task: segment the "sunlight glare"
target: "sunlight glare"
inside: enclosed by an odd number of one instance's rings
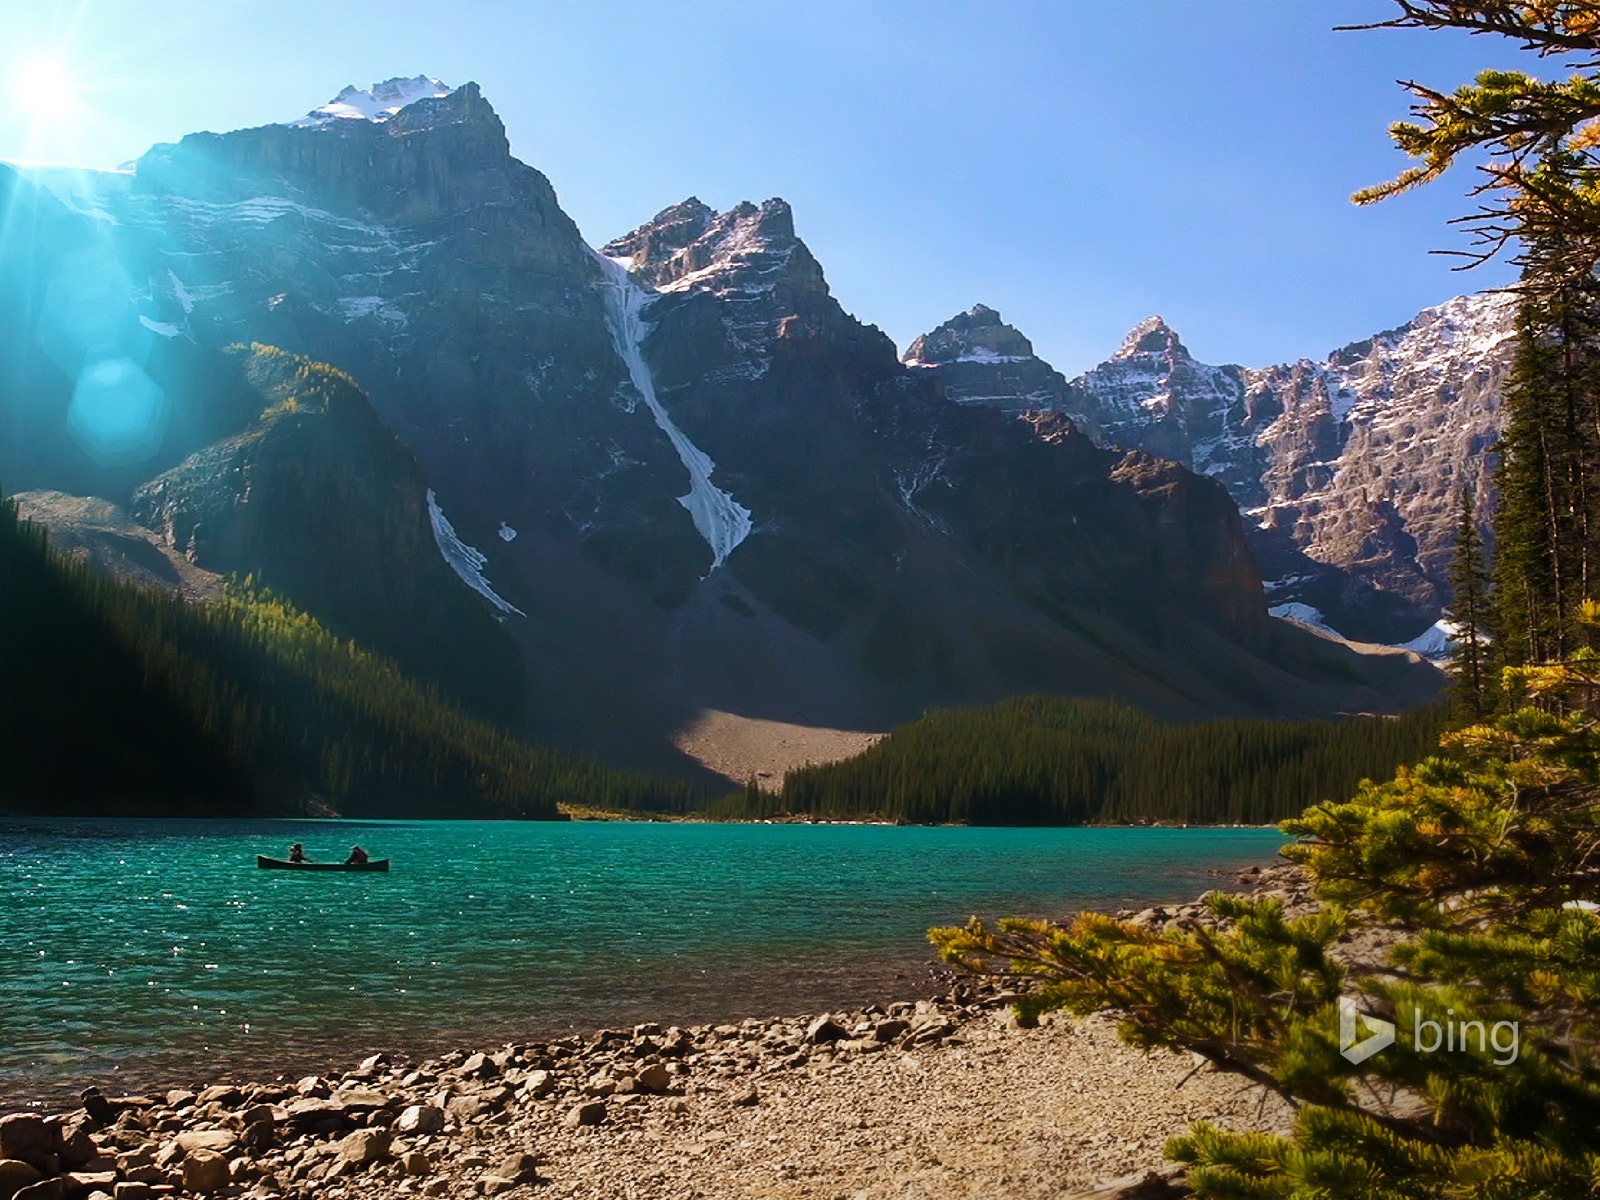
[[[80,101],[77,81],[65,65],[56,60],[39,60],[24,65],[18,72],[13,82],[13,97],[19,107],[38,116],[54,115],[61,116],[70,115],[78,108]]]

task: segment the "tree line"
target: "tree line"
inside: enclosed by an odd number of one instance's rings
[[[1168,724],[1124,703],[1025,695],[991,706],[936,711],[902,728],[854,759],[792,771],[775,795],[751,787],[722,801],[710,811],[730,817],[766,817],[787,814],[827,819],[874,819],[900,822],[1008,825],[1163,822],[1259,824],[1282,819],[1319,800],[1347,795],[1362,779],[1388,777],[1400,764],[1416,762],[1435,746],[1445,718],[1441,708],[1420,710],[1398,718],[1360,717],[1337,721],[1214,720],[1184,725]]]

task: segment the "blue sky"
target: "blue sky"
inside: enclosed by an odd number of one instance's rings
[[[424,72],[453,84],[475,78],[506,124],[515,155],[544,171],[590,241],[598,245],[691,194],[717,207],[783,195],[844,306],[888,332],[900,345],[975,301],[995,306],[1069,376],[1104,358],[1138,319],[1161,312],[1202,360],[1256,365],[1314,355],[1404,321],[1421,307],[1510,279],[1504,267],[1458,274],[1430,250],[1464,245],[1444,222],[1468,208],[1466,168],[1421,193],[1361,210],[1347,196],[1404,165],[1383,131],[1406,111],[1398,77],[1452,88],[1485,66],[1538,65],[1502,41],[1418,32],[1333,33],[1333,25],[1387,17],[1388,0],[638,0],[319,0],[169,0],[159,5],[55,0],[8,13],[0,60],[0,156],[110,166],[195,129],[227,129],[295,118],[350,84]]]

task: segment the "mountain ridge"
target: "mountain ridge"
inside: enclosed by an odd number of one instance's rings
[[[1202,364],[1160,316],[1138,323],[1106,361],[1070,381],[1042,389],[1016,380],[1049,369],[1037,358],[1002,365],[957,352],[937,365],[957,399],[1012,411],[1036,406],[1067,415],[1103,444],[1138,446],[1222,481],[1249,521],[1252,547],[1263,567],[1274,608],[1300,603],[1357,640],[1402,643],[1439,620],[1448,598],[1447,574],[1454,541],[1455,491],[1464,479],[1474,490],[1479,513],[1492,510],[1492,478],[1481,468],[1498,430],[1498,393],[1510,361],[1514,297],[1493,292],[1453,298],[1400,325],[1338,348],[1319,361],[1306,358],[1263,368]]]
[[[233,343],[262,343],[335,366],[361,382],[375,411],[410,453],[461,551],[451,566],[491,579],[499,616],[528,663],[529,733],[614,759],[681,770],[670,739],[705,709],[840,728],[883,728],[932,704],[984,701],[1023,691],[1124,695],[1162,712],[1307,713],[1392,708],[1429,695],[1438,679],[1411,659],[1378,664],[1271,621],[1237,513],[1220,485],[1147,453],[1098,449],[1072,420],[1026,421],[965,402],[932,371],[904,365],[882,331],[843,310],[781,199],[716,211],[691,197],[596,251],[583,241],[543,174],[511,157],[503,124],[470,82],[373,120],[341,119],[190,136],[146,154],[130,176],[84,184],[95,193],[60,217],[116,269],[94,283],[115,296],[130,339],[177,359]],[[0,467],[21,489],[59,487],[68,454],[15,462],[0,446]],[[210,442],[195,435],[142,477],[118,481],[116,501]],[[38,344],[19,339],[8,353],[25,366],[38,360]],[[37,308],[20,304],[21,328],[38,332]],[[48,264],[59,275],[80,269],[65,257]]]

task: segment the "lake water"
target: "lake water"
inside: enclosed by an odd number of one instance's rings
[[[1075,909],[1189,899],[1217,883],[1217,873],[1269,861],[1285,839],[1272,831],[1235,829],[1005,829],[723,824],[61,820],[0,818],[0,1104],[57,1096],[93,1083],[119,1090],[346,1068],[376,1049],[420,1054],[648,1020],[688,1023],[925,995],[931,954],[924,931],[977,913],[1057,916]],[[393,862],[388,875],[257,871],[255,854],[281,855],[297,839],[315,860],[341,860],[353,842]]]

